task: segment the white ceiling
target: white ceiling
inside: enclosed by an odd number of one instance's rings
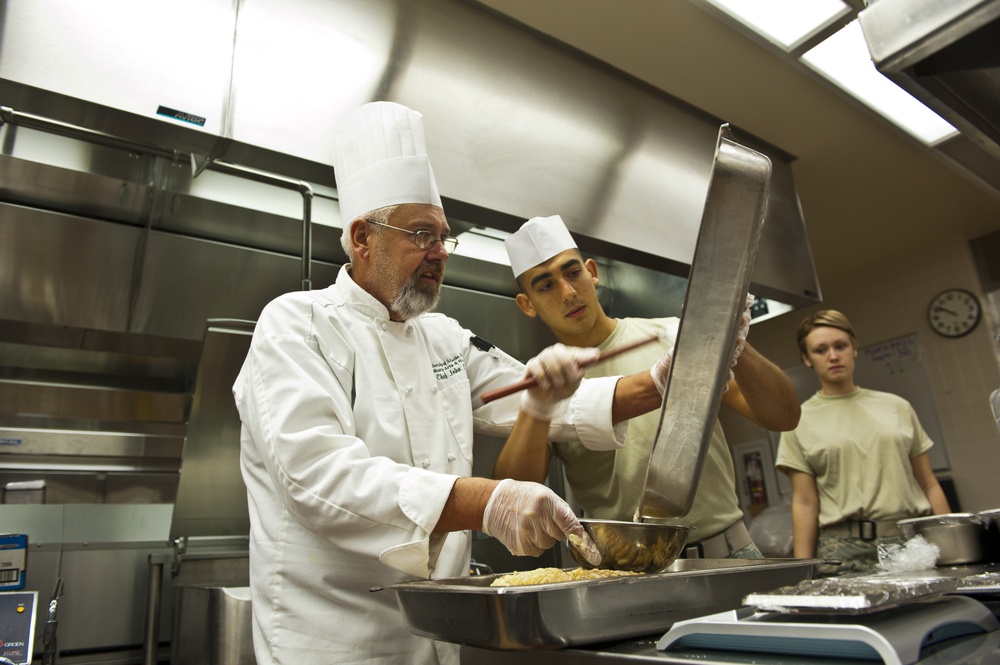
[[[692,0],[479,0],[482,4],[603,61],[709,113],[746,130],[796,156],[793,171],[822,288],[855,282],[887,259],[913,254],[955,235],[970,240],[1000,229],[1000,198],[965,177],[925,147],[805,69],[731,27]]]

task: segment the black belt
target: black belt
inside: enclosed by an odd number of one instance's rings
[[[821,528],[823,535],[844,536],[858,538],[864,541],[873,541],[880,538],[902,537],[903,533],[896,520],[884,521],[864,520],[847,520]]]
[[[737,551],[753,543],[749,532],[744,522],[741,520],[730,527],[716,535],[695,543],[687,544],[682,553],[682,558],[692,559],[699,558],[727,558]]]

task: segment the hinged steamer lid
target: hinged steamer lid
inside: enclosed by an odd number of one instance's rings
[[[182,457],[182,465],[170,533],[170,540],[189,537],[248,536],[250,527],[245,485],[242,478],[240,463],[240,435],[241,423],[232,392],[232,387],[248,352],[255,323],[250,321],[211,318],[207,323]]]

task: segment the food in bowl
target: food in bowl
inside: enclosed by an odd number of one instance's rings
[[[584,568],[595,568],[648,573],[661,572],[677,558],[685,544],[690,527],[652,522],[630,522],[595,519],[580,519],[581,524],[596,545],[602,560],[597,564],[587,561],[574,547],[570,550],[574,560]]]
[[[492,587],[524,586],[529,585],[557,583],[584,580],[602,579],[615,577],[641,575],[643,573],[605,569],[586,569],[580,568],[573,570],[566,570],[550,567],[524,571],[519,571],[499,576],[491,583]]]

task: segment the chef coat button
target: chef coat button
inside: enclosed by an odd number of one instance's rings
[[[431,463],[431,459],[424,459],[421,464],[423,468],[427,468],[429,467]]]
[[[439,391],[438,390],[437,386],[433,386],[431,390],[432,393],[435,394]]]
[[[412,325],[408,325],[406,328],[406,334],[408,335],[412,335],[413,333],[413,327]]]
[[[383,331],[387,330],[388,326],[387,323],[383,322],[380,325],[380,326]]]
[[[449,454],[447,457],[448,461],[450,462],[454,462],[456,458],[457,457],[453,454]]]
[[[405,387],[405,392],[408,394],[412,393],[414,389],[413,388],[413,387],[408,385],[408,386]]]

